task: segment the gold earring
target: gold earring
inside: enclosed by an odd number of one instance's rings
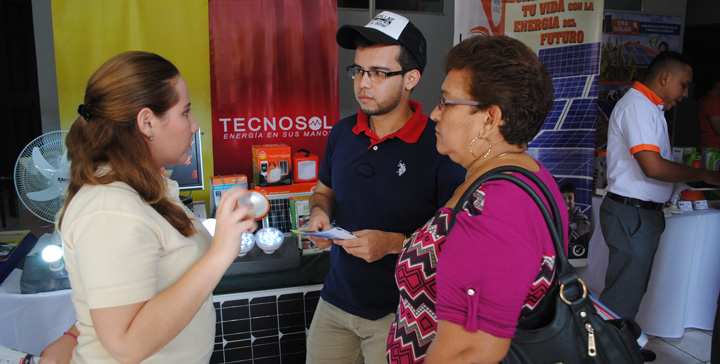
[[[492,144],[490,140],[489,139],[485,137],[481,137],[478,135],[471,141],[470,148],[471,155],[477,159],[479,158],[482,159],[487,158],[490,153],[492,148]],[[474,154],[473,147],[474,142],[479,138],[485,140],[488,144],[489,146],[487,150],[482,156],[483,157],[478,157]]]

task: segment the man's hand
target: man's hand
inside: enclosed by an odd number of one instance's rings
[[[335,240],[334,243],[344,248],[347,253],[370,262],[376,261],[389,254],[395,254],[400,252],[402,245],[405,238],[403,234],[390,232],[385,232],[377,230],[361,230],[352,233],[359,238],[342,240]]]
[[[318,181],[314,191],[309,200],[310,210],[311,214],[307,229],[315,231],[323,231],[331,228],[331,222],[335,209],[335,195],[333,189]],[[314,237],[308,237],[319,249],[324,249],[331,246],[333,240]]]
[[[307,226],[309,230],[318,231],[323,231],[331,228],[330,220],[326,213],[320,208],[313,208],[311,211],[311,216]],[[319,249],[324,249],[332,245],[332,239],[321,238],[317,237],[308,237]]]
[[[687,182],[704,181],[709,184],[716,185],[720,185],[720,172],[708,171],[697,168],[690,167],[662,158],[659,153],[652,151],[638,151],[633,156],[640,166],[644,174],[648,177],[663,181],[676,183],[677,182]]]

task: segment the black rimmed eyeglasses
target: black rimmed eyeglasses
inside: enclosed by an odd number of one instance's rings
[[[389,72],[377,70],[365,70],[361,68],[354,66],[347,66],[346,70],[348,74],[351,79],[356,80],[356,76],[359,74],[358,80],[360,80],[364,74],[367,74],[372,82],[380,82],[385,80],[386,78],[397,75],[403,75],[409,71],[404,70]]]
[[[448,105],[460,105],[479,106],[480,104],[478,101],[472,100],[457,99],[449,98],[444,98],[443,96],[439,96],[441,97],[438,97],[438,105],[437,105],[439,110],[442,111],[445,106]]]

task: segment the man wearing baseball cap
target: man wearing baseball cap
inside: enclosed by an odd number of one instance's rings
[[[319,180],[310,201],[311,214],[309,229],[321,231],[329,229],[332,223],[353,233],[357,238],[344,240],[312,239],[319,248],[331,247],[331,268],[326,278],[307,338],[307,363],[384,363],[389,330],[399,301],[398,289],[394,277],[395,265],[406,238],[433,216],[436,210],[449,200],[457,186],[464,180],[464,169],[437,152],[434,125],[422,111],[421,104],[410,99],[411,90],[418,84],[427,62],[426,41],[421,32],[405,17],[389,12],[381,12],[365,26],[344,25],[337,31],[336,40],[342,48],[355,49],[354,63],[345,69],[354,82],[354,92],[361,111],[339,121],[332,127],[319,173]]]

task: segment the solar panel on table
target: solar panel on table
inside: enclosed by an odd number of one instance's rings
[[[311,322],[319,297],[321,285],[297,287],[278,290],[278,295],[273,295],[264,291],[222,295],[214,297],[217,320],[215,346],[210,363],[304,363],[306,353],[306,334]]]

